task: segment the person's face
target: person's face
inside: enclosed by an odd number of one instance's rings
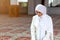
[[[38,16],[42,16],[43,14],[40,12],[36,10],[35,12]]]

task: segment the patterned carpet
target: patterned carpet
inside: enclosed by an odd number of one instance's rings
[[[5,15],[0,15],[0,40],[31,40],[30,33],[30,25],[32,16],[25,16],[21,17],[23,16],[19,17],[9,17]],[[54,40],[60,40],[60,16],[52,15],[51,15],[53,19],[54,25]]]

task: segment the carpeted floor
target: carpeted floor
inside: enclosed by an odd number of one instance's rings
[[[9,17],[5,15],[0,15],[0,40],[30,40],[31,39],[30,34],[30,27],[32,16],[25,16],[21,17],[23,16],[19,17]],[[54,27],[54,40],[60,40],[60,16],[58,15],[51,15],[53,19]]]

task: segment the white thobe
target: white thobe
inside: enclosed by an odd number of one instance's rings
[[[50,33],[52,34],[49,36],[51,36],[51,40],[53,40],[53,26],[51,17],[47,15],[41,16],[43,17],[39,17],[38,15],[34,15],[36,16],[33,16],[31,26],[31,40],[43,40],[45,36],[46,32],[46,31]],[[46,40],[47,40],[47,39],[46,38]]]

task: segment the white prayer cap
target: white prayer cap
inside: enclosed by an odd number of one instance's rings
[[[38,4],[35,9],[36,12],[36,10],[39,11],[44,15],[47,13],[47,9],[44,5],[40,4]]]

